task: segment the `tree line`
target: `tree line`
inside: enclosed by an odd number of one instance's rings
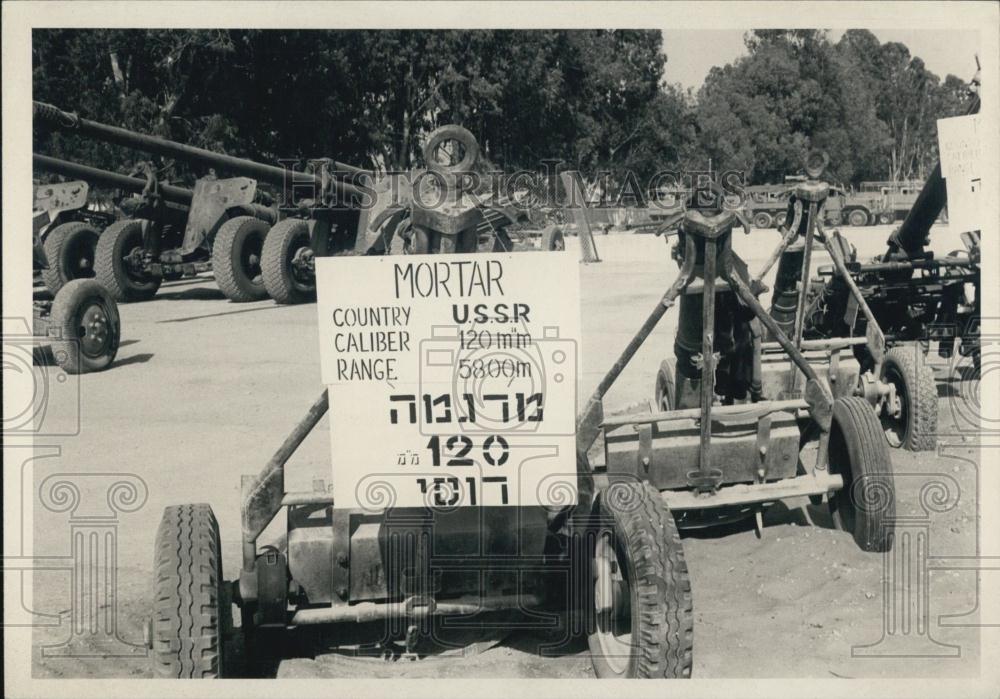
[[[924,177],[937,159],[935,119],[963,113],[968,76],[939,78],[901,43],[882,43],[868,30],[848,30],[834,44],[825,30],[756,30],[745,34],[746,56],[711,70],[698,90],[684,90],[663,80],[670,49],[656,30],[293,31],[277,30],[109,30],[45,29],[33,32],[33,97],[94,120],[269,163],[279,159],[328,157],[375,170],[405,169],[418,164],[423,137],[439,125],[458,122],[474,132],[489,160],[505,170],[540,171],[542,160],[557,160],[586,174],[605,170],[620,182],[629,170],[642,182],[661,170],[745,171],[748,184],[776,182],[798,171],[807,148],[827,150],[832,178],[842,183]],[[35,129],[36,151],[115,171],[129,171],[148,156],[117,147]],[[169,177],[182,182],[203,173],[182,163],[160,163]]]

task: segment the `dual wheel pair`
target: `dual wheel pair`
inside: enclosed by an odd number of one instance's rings
[[[693,633],[692,599],[689,578],[677,527],[657,491],[647,484],[623,483],[612,486],[600,498],[589,543],[588,569],[593,579],[586,597],[591,601],[588,636],[595,673],[600,677],[689,677],[691,673]],[[153,653],[156,675],[165,678],[219,678],[234,674],[230,641],[233,635],[231,586],[222,577],[219,525],[209,504],[194,504],[166,507],[157,531],[155,544],[153,609],[146,640]]]
[[[584,584],[584,608],[589,646],[595,674],[601,678],[686,678],[691,676],[693,645],[693,602],[690,578],[677,525],[660,492],[644,481],[616,482],[598,494],[585,535],[578,540],[587,575]],[[230,587],[222,581],[220,529],[208,504],[167,507],[158,529],[155,547],[155,596],[148,640],[159,676],[171,678],[213,678],[227,675],[227,641],[232,629]],[[888,448],[875,415],[864,398],[850,397],[835,401],[829,446],[830,468],[843,476],[844,487],[829,498],[835,524],[851,534],[863,550],[884,551],[891,549],[895,499]]]
[[[286,219],[273,226],[253,216],[237,216],[226,221],[218,230],[213,244],[212,262],[217,284],[226,297],[235,302],[250,302],[272,297],[280,303],[296,303],[311,300],[315,294],[315,285],[310,275],[301,273],[300,269],[311,254],[308,223],[298,219]],[[148,300],[156,294],[164,278],[142,271],[144,220],[122,220],[111,225],[101,233],[88,222],[71,222],[57,227],[47,236],[44,247],[49,266],[41,272],[46,285],[54,294],[71,279],[96,278],[117,302],[135,302]]]
[[[224,222],[215,236],[212,249],[212,266],[217,285],[227,298],[235,302],[250,302],[273,298],[280,303],[295,303],[311,300],[315,295],[315,285],[311,275],[300,273],[300,267],[311,254],[308,223],[299,219],[286,219],[273,226],[261,219],[250,216],[237,216]],[[153,297],[163,279],[140,272],[130,260],[142,252],[143,238],[142,221],[131,220],[115,223],[102,234],[97,247],[97,277],[122,301],[142,301]]]

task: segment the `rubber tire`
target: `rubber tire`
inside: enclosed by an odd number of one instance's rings
[[[883,552],[891,549],[894,537],[895,493],[889,448],[880,424],[870,404],[859,395],[835,400],[828,447],[830,472],[842,475],[845,486],[830,497],[829,504],[833,519],[838,528],[850,532],[861,549],[870,552]],[[872,503],[867,506],[859,506],[866,495],[872,498]]]
[[[232,609],[223,610],[223,584],[221,562],[221,546],[218,523],[210,507],[207,503],[165,507],[156,535],[154,569],[154,591],[152,631],[153,652],[156,675],[162,678],[218,678],[224,674],[223,650],[225,625]]]
[[[213,244],[212,261],[216,283],[225,296],[231,301],[240,303],[258,301],[267,298],[268,293],[263,281],[263,270],[258,281],[251,279],[243,268],[241,257],[244,246],[258,237],[262,247],[270,227],[267,222],[252,216],[239,216],[226,221],[218,230]]]
[[[764,229],[771,228],[773,224],[773,219],[768,213],[760,212],[753,215],[753,220],[754,226],[757,228]]]
[[[565,251],[565,244],[564,235],[562,229],[557,226],[545,228],[542,234],[541,243],[541,249],[544,251]]]
[[[878,216],[878,222],[883,225],[887,225],[894,222],[895,218],[892,214],[888,213],[883,213]]]
[[[675,397],[676,393],[673,366],[669,360],[663,360],[660,364],[656,379],[655,392],[655,409],[658,411],[666,411],[673,410],[675,405]]]
[[[69,282],[75,279],[85,279],[94,277],[93,268],[100,231],[88,223],[80,221],[75,221],[62,224],[51,230],[44,241],[43,247],[48,265],[40,271],[45,285],[54,297]],[[68,257],[75,244],[88,240],[91,253],[91,274],[84,276],[77,276],[74,272],[76,265]]]
[[[51,327],[55,328],[59,339],[51,340],[51,349],[59,367],[68,374],[79,374],[101,371],[108,368],[114,361],[120,344],[120,318],[117,305],[106,289],[95,279],[76,279],[65,284],[55,296],[51,309],[49,320]],[[84,353],[78,340],[78,315],[82,309],[94,301],[101,306],[107,319],[109,339],[105,352],[98,356],[89,356]]]
[[[775,228],[779,228],[785,225],[787,220],[786,213],[784,212],[779,212],[774,216],[773,220],[773,224]]]
[[[479,145],[473,134],[467,129],[454,123],[437,128],[429,135],[422,152],[428,170],[446,173],[463,173],[471,171],[479,156]],[[434,151],[440,144],[450,140],[458,141],[462,146],[464,151],[463,159],[457,164],[446,166],[439,163],[433,159]]]
[[[938,415],[938,399],[936,381],[932,369],[923,362],[922,356],[915,351],[913,347],[899,346],[889,350],[883,362],[880,373],[880,380],[885,381],[887,376],[891,371],[901,379],[907,403],[908,419],[904,435],[899,446],[909,451],[930,451],[936,448],[936,439]]]
[[[308,244],[309,238],[308,222],[301,219],[288,218],[279,222],[272,227],[266,236],[263,248],[261,264],[266,292],[279,304],[296,304],[314,301],[316,297],[315,286],[310,291],[297,286],[293,278],[289,260],[293,245],[304,237]]]
[[[868,214],[863,209],[852,209],[847,215],[847,221],[850,226],[863,226],[868,225],[870,218]]]
[[[142,221],[130,219],[117,222],[106,228],[99,238],[96,250],[95,266],[96,278],[109,292],[116,302],[122,303],[143,301],[151,299],[159,289],[162,279],[158,277],[148,277],[144,282],[128,276],[122,258],[127,246],[135,244],[137,239],[140,246],[142,237]]]
[[[603,491],[596,506],[604,522],[611,522],[617,539],[625,547],[629,578],[640,583],[631,592],[632,650],[627,667],[623,673],[616,673],[603,658],[597,633],[588,633],[593,668],[598,678],[690,678],[692,668],[693,638],[693,610],[690,580],[679,534],[673,517],[655,487],[643,482],[620,482]],[[593,584],[587,586],[593,595]]]

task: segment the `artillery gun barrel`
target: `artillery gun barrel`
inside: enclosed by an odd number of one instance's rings
[[[287,170],[283,168],[223,154],[153,136],[143,134],[81,118],[74,114],[63,111],[52,105],[35,101],[33,105],[33,116],[37,123],[43,123],[51,128],[77,132],[110,143],[127,147],[154,154],[203,164],[239,175],[254,178],[278,187],[284,187],[290,173],[292,178],[288,184],[305,184],[321,187],[324,181],[319,175]],[[333,179],[332,186],[341,194],[362,194],[362,190],[348,183]],[[334,161],[333,165],[338,172],[371,174],[360,168]]]
[[[908,257],[919,256],[927,242],[930,229],[941,213],[947,201],[946,183],[941,173],[941,165],[939,161],[923,186],[916,200],[897,231],[890,237],[888,249],[883,258],[886,262],[897,253],[902,252]],[[980,98],[976,96],[965,115],[978,113],[980,105]]]
[[[33,154],[33,164],[36,169],[76,179],[84,180],[91,183],[138,193],[142,192],[147,184],[146,180],[88,166],[39,154]],[[174,203],[190,205],[193,195],[192,190],[171,185],[160,185],[158,191],[165,199]]]

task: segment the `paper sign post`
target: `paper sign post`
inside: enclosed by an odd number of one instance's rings
[[[387,507],[560,506],[576,502],[575,428],[577,351],[580,334],[578,265],[572,256],[558,252],[320,258],[317,262],[319,330],[322,376],[329,393],[335,507],[380,510]]]
[[[937,120],[942,176],[946,179],[949,226],[959,231],[982,230],[984,224],[982,213],[985,209],[981,193],[982,161],[981,124],[978,114]]]

